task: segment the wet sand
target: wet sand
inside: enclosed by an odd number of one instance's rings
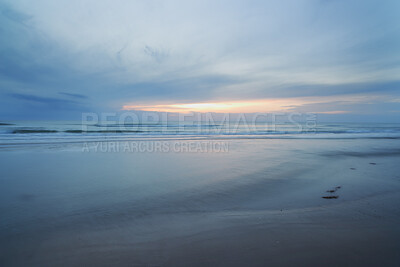
[[[400,266],[400,142],[396,140],[229,140],[229,153],[84,153],[76,148],[0,151],[1,179],[0,262],[2,266],[269,266]]]

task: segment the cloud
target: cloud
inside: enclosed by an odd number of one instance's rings
[[[83,102],[75,100],[61,98],[57,98],[34,95],[17,93],[10,93],[9,96],[24,103],[26,107],[30,109],[30,110],[35,109],[50,113],[55,110],[74,111],[88,111]]]
[[[353,95],[356,94],[364,95],[367,94],[376,94],[376,93],[388,95],[389,94],[400,95],[400,79],[399,81],[377,82],[344,83],[342,84],[289,84],[278,86],[274,89],[266,92],[268,94],[277,96],[282,97],[294,97],[317,96]]]
[[[32,95],[22,94],[16,93],[10,94],[11,97],[21,100],[29,101],[38,103],[54,105],[59,105],[57,104],[65,105],[76,104],[77,102],[69,100],[61,99],[57,98],[43,97]]]
[[[8,6],[1,3],[0,2],[1,13],[3,16],[13,21],[25,25],[23,26],[27,26],[27,24],[32,17],[23,13],[19,12],[16,10],[9,8]]]
[[[160,49],[153,48],[147,45],[146,45],[144,49],[144,53],[148,55],[153,58],[156,62],[160,63],[165,60],[168,56],[169,53]]]
[[[60,92],[58,93],[64,95],[74,98],[82,99],[86,99],[89,97],[87,96],[82,94],[70,93],[64,92]]]
[[[321,1],[204,1],[198,2],[160,1],[61,1],[41,0],[33,1],[4,1],[0,5],[0,87],[1,91],[0,114],[27,114],[25,107],[7,102],[6,97],[14,94],[11,101],[21,101],[45,105],[43,97],[48,98],[47,104],[63,101],[80,101],[86,103],[75,106],[97,111],[121,109],[126,103],[136,102],[156,105],[161,102],[180,103],[219,102],[278,98],[287,99],[307,97],[331,97],[332,107],[325,104],[315,108],[321,112],[345,111],[358,112],[357,107],[336,102],[335,97],[339,97],[343,100],[349,95],[383,95],[386,100],[400,97],[400,68],[397,63],[400,59],[400,37],[397,33],[400,25],[397,11],[400,7],[398,1]],[[377,107],[387,102],[374,100]]]
[[[18,93],[13,93],[6,95],[5,99],[7,102],[2,106],[6,108],[4,114],[8,115],[14,119],[57,119],[64,118],[66,114],[72,115],[77,117],[81,116],[81,112],[88,112],[89,110],[83,102],[69,99],[48,97],[44,96],[35,95]],[[12,107],[20,111],[18,112],[10,112],[10,102]],[[18,101],[13,103],[12,100]]]

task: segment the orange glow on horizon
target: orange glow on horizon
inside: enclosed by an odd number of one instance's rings
[[[292,98],[281,98],[261,99],[253,100],[214,102],[186,103],[162,104],[145,105],[131,104],[123,105],[122,110],[132,110],[143,111],[160,112],[183,113],[195,112],[204,113],[208,112],[221,113],[260,113],[283,112],[289,112],[305,105],[316,104],[315,110],[309,112],[325,114],[340,114],[349,113],[349,111],[337,110],[317,110],[320,109],[324,109],[323,104],[338,101],[349,103],[364,103],[371,100],[380,98],[377,96],[346,95],[345,96],[306,97]]]
[[[201,103],[191,103],[171,104],[149,105],[124,105],[122,109],[125,110],[138,110],[145,111],[168,112],[188,113],[189,112],[212,112],[233,113],[237,113],[268,112],[291,109],[286,105],[291,105],[295,103],[288,103],[287,99],[284,102],[279,100],[254,100],[252,101],[243,101],[223,102]]]

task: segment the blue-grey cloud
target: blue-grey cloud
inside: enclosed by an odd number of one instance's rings
[[[78,119],[82,112],[86,112],[91,111],[80,101],[61,98],[57,98],[19,93],[11,93],[4,97],[5,102],[4,106],[6,109],[2,114],[5,118],[10,117],[14,119],[55,119],[66,118],[65,113]],[[18,109],[18,112],[16,112],[10,108]]]
[[[383,94],[396,96],[400,96],[400,81],[391,81],[389,82],[372,82],[350,83],[338,84],[334,85],[324,84],[303,84],[289,85],[291,84],[277,86],[277,87],[267,92],[261,92],[259,96],[268,97],[297,97],[320,96],[348,95],[357,94]]]
[[[71,93],[63,92],[59,92],[59,94],[67,96],[74,98],[83,99],[87,99],[88,97],[88,96],[81,94]]]
[[[57,105],[69,110],[117,110],[131,101],[197,102],[244,99],[342,96],[344,100],[348,95],[379,95],[387,97],[374,103],[376,109],[365,103],[365,108],[378,112],[383,105],[392,106],[384,112],[398,109],[398,102],[387,104],[388,100],[399,97],[400,85],[400,35],[399,2],[389,0],[384,2],[368,1],[272,1],[225,1],[179,2],[173,1],[158,2],[104,1],[100,3],[90,0],[84,3],[70,1],[67,6],[60,1],[40,0],[34,2],[9,0],[0,2],[0,115],[25,117],[34,106],[44,114],[51,112]],[[331,105],[309,105],[306,110],[345,108],[350,112],[364,112],[364,109],[338,102],[332,100]],[[69,113],[65,110],[64,117],[69,117]]]
[[[162,51],[164,50],[154,48],[147,45],[144,48],[144,53],[148,55],[153,58],[156,62],[160,63],[165,60],[168,56],[169,53],[166,51]]]
[[[68,106],[77,104],[78,102],[70,100],[57,98],[45,97],[37,96],[33,95],[16,93],[11,93],[10,96],[16,99],[27,101],[44,104],[49,105],[55,105]]]

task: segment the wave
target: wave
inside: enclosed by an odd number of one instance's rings
[[[95,127],[108,128],[114,128],[118,127],[122,128],[131,127],[151,127],[170,128],[182,127],[191,128],[207,128],[220,127],[224,125],[212,124],[195,124],[189,125],[191,124],[183,125],[178,125],[174,124],[172,125],[168,124],[164,124],[158,123],[160,124],[144,123],[134,123],[130,124],[97,124],[91,125]]]
[[[168,127],[148,130],[144,129],[134,130],[120,130],[116,129],[104,130],[92,130],[70,129],[65,130],[47,129],[12,129],[1,133],[24,134],[34,134],[49,133],[47,134],[62,133],[88,134],[95,133],[144,133],[157,134],[155,133],[164,134],[187,134],[210,135],[282,135],[290,135],[319,134],[395,134],[400,134],[400,130],[395,129],[373,130],[368,130],[364,129],[360,130],[306,130],[302,131],[290,130],[258,130],[236,129],[228,129],[230,128],[222,129],[188,129],[184,127],[175,126],[173,127]]]
[[[24,129],[20,129],[18,130],[13,130],[12,133],[15,134],[26,134],[43,133],[56,133],[59,131],[55,130],[36,130]]]
[[[48,130],[24,129],[20,129],[18,130],[13,130],[12,133],[15,134],[31,134],[50,133],[58,133],[62,132],[67,133],[78,133],[82,134],[87,133],[140,133],[144,131],[124,130],[91,130],[87,131],[81,130],[67,130],[63,131],[53,130]]]
[[[271,128],[271,125],[259,124],[249,128],[246,124],[233,127],[222,124],[199,124],[179,125],[178,123],[164,124],[160,123],[104,124],[99,124],[83,125],[78,122],[22,122],[16,123],[7,121],[1,123],[5,126],[0,127],[0,145],[23,143],[27,144],[31,142],[40,143],[57,143],[97,141],[125,141],[143,139],[149,139],[153,140],[160,139],[178,140],[189,139],[400,139],[400,124],[341,124],[337,123],[319,124],[314,128],[308,129],[304,124],[302,129],[298,124],[294,125],[286,124],[278,124]]]

